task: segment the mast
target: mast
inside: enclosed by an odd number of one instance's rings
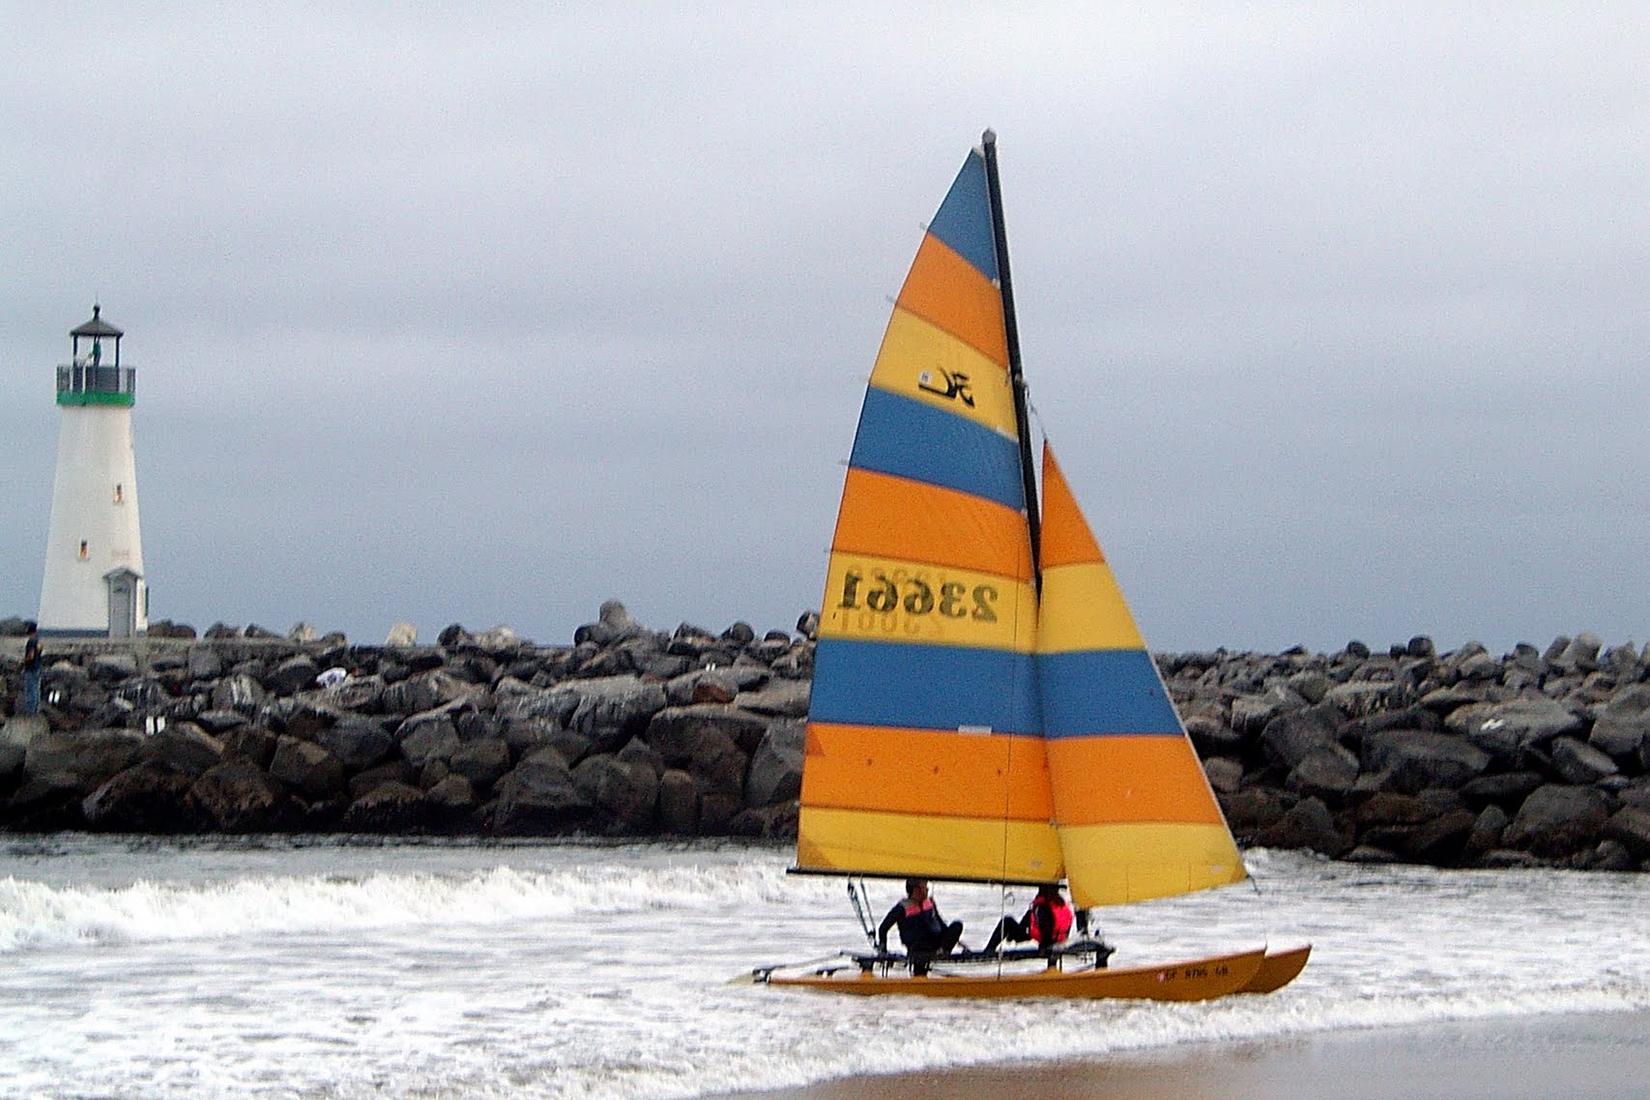
[[[1031,559],[1034,583],[1039,596],[1042,588],[1042,573],[1040,559],[1040,518],[1037,502],[1035,472],[1031,448],[1029,419],[1019,344],[996,152],[996,135],[992,129],[983,132],[982,141],[1003,312],[1011,383],[1019,440],[1020,462],[1031,544]]]

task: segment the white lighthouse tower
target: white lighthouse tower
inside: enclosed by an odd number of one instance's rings
[[[71,330],[72,361],[57,367],[56,400],[61,416],[46,558],[38,620],[42,634],[135,637],[148,631],[147,589],[142,556],[131,416],[135,392],[135,368],[121,365],[121,330],[100,318],[100,306],[94,305],[91,320]]]

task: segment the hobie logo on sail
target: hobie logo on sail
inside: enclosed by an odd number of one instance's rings
[[[948,399],[960,399],[965,406],[972,409],[975,405],[968,373],[960,371],[948,371],[940,367],[922,370],[918,378],[918,388],[926,392]],[[936,375],[943,380],[943,384],[936,384]]]

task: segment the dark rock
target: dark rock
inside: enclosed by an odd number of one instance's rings
[[[25,748],[24,773],[31,778],[53,775],[67,776],[79,794],[84,795],[136,762],[144,745],[143,735],[125,729],[93,729],[78,731],[54,731],[35,737]]]
[[[659,752],[667,765],[677,766],[703,755],[701,742],[708,731],[720,734],[746,753],[753,752],[768,730],[769,720],[732,706],[707,704],[664,708],[654,715],[646,729],[645,740]]]
[[[267,702],[268,696],[260,684],[249,675],[239,672],[221,679],[214,688],[212,694],[212,710],[233,710],[249,717]]]
[[[277,735],[264,728],[248,725],[231,728],[221,736],[220,742],[223,746],[225,759],[239,759],[253,764],[262,769],[266,769],[275,752]]]
[[[1373,795],[1360,805],[1354,813],[1354,821],[1360,833],[1376,828],[1394,826],[1413,826],[1423,823],[1430,815],[1429,811],[1416,795],[1382,791]]]
[[[820,617],[818,611],[807,611],[800,616],[795,627],[797,633],[810,640],[817,639]]]
[[[414,831],[423,825],[427,816],[424,792],[415,787],[397,782],[387,782],[376,787],[352,801],[343,817],[343,827],[348,831],[362,833],[397,833]]]
[[[242,761],[230,761],[205,771],[191,786],[188,797],[190,804],[199,811],[216,831],[228,833],[246,833],[280,831],[296,819],[296,810],[289,797],[282,792],[256,767]]]
[[[1232,830],[1240,836],[1252,836],[1264,831],[1282,819],[1291,802],[1280,792],[1267,787],[1248,787],[1229,795],[1220,795],[1217,800]]]
[[[700,794],[698,832],[702,836],[721,836],[730,835],[732,821],[743,808],[738,795],[711,792]]]
[[[1463,735],[1475,745],[1499,761],[1517,761],[1523,749],[1541,750],[1557,737],[1579,736],[1585,732],[1585,722],[1578,714],[1554,700],[1542,698],[1469,705],[1453,711],[1446,720],[1446,726],[1453,732]]]
[[[1364,762],[1367,769],[1377,775],[1377,785],[1381,789],[1413,794],[1432,787],[1458,788],[1481,775],[1489,765],[1490,755],[1466,741],[1449,735],[1408,730],[1387,730],[1369,736],[1364,743]]]
[[[222,741],[207,734],[197,725],[187,722],[173,723],[147,739],[142,747],[142,756],[159,764],[165,768],[194,778],[224,760],[225,747]]]
[[[1239,696],[1232,701],[1230,708],[1230,723],[1234,730],[1246,736],[1255,736],[1261,734],[1268,724],[1281,715],[1303,709],[1307,704],[1300,696],[1288,688],[1277,686],[1259,694]]]
[[[1262,746],[1268,761],[1286,770],[1295,768],[1316,748],[1337,744],[1339,709],[1328,703],[1280,714],[1268,722],[1261,734]]]
[[[1340,745],[1331,743],[1313,748],[1289,773],[1286,783],[1288,789],[1332,803],[1343,801],[1351,794],[1358,779],[1359,765],[1357,757]]]
[[[465,698],[475,692],[475,687],[439,669],[418,673],[386,687],[381,697],[381,707],[386,713],[416,715]]]
[[[186,797],[193,781],[190,777],[155,761],[145,761],[110,778],[84,799],[81,810],[88,827],[104,831],[163,834],[195,831],[198,822]]]
[[[350,676],[325,691],[324,697],[333,707],[361,714],[378,714],[384,712],[383,701],[387,687],[384,679],[377,674],[364,676]]]
[[[108,685],[120,683],[137,675],[136,657],[130,652],[113,652],[94,655],[87,666],[92,680]]]
[[[448,764],[452,772],[463,777],[475,788],[488,789],[511,768],[511,756],[509,746],[504,740],[489,738],[462,743],[451,755]]]
[[[1526,849],[1534,854],[1548,858],[1559,858],[1596,844],[1603,826],[1610,816],[1610,798],[1602,792],[1590,787],[1548,784],[1538,788],[1527,797],[1505,832],[1502,840],[1509,846]]]
[[[1205,712],[1191,715],[1185,719],[1184,726],[1198,754],[1204,758],[1228,756],[1236,758],[1242,756],[1246,740],[1243,735],[1228,725],[1216,714]]]
[[[1637,862],[1626,846],[1616,839],[1606,838],[1600,842],[1594,851],[1584,862],[1585,869],[1614,872],[1623,872],[1635,870]]]
[[[269,691],[284,695],[289,695],[312,687],[320,670],[310,656],[299,654],[281,662],[263,679],[263,686]]]
[[[653,823],[658,800],[659,776],[653,769],[642,763],[611,758],[602,769],[595,794],[596,805],[614,831],[625,834],[637,834],[648,830]]]
[[[348,784],[348,791],[351,801],[356,800],[380,786],[391,783],[412,786],[416,785],[417,775],[410,765],[401,760],[393,760],[367,769],[352,777]]]
[[[1464,785],[1460,790],[1461,795],[1471,804],[1480,805],[1490,803],[1506,807],[1514,807],[1521,804],[1528,795],[1545,782],[1539,773],[1528,771],[1520,771],[1480,776]]]
[[[1292,849],[1310,849],[1336,858],[1352,848],[1351,841],[1337,829],[1330,811],[1320,799],[1306,797],[1287,811],[1276,823],[1260,832],[1255,838],[1255,843],[1262,847]]]
[[[1347,862],[1369,864],[1390,864],[1399,862],[1399,858],[1392,850],[1369,844],[1359,844],[1340,858]]]
[[[358,772],[378,764],[389,754],[395,744],[393,737],[375,721],[357,717],[346,717],[332,727],[318,731],[315,735],[315,742],[334,756],[348,772]]]
[[[415,722],[410,719],[401,729],[399,744],[403,756],[416,768],[421,768],[433,760],[448,761],[460,747],[461,743],[453,723],[445,714],[436,714]]]
[[[473,784],[461,774],[451,774],[424,791],[426,807],[438,818],[447,822],[455,821],[474,808],[477,802]]]
[[[741,691],[733,701],[736,706],[745,711],[763,715],[779,717],[801,718],[807,716],[810,700],[810,684],[795,680],[774,680],[757,689]]]
[[[1578,784],[1589,784],[1619,772],[1610,756],[1576,739],[1561,736],[1551,744],[1551,755],[1553,766],[1560,778],[1569,783]]]
[[[494,824],[495,831],[502,835],[554,835],[586,819],[593,809],[593,800],[580,792],[574,785],[570,771],[561,757],[553,750],[545,749],[530,755],[498,782]]]
[[[1480,861],[1488,852],[1501,846],[1503,833],[1510,820],[1505,811],[1498,806],[1492,804],[1479,811],[1462,851],[1462,860],[1472,862]]]
[[[1409,840],[1405,854],[1417,861],[1442,866],[1453,866],[1459,863],[1477,820],[1477,815],[1465,810],[1456,810],[1436,817],[1418,827]]]
[[[203,711],[195,717],[195,723],[209,734],[220,736],[233,729],[247,724],[249,720],[246,716],[238,711],[227,709]]]
[[[745,803],[750,806],[766,806],[776,802],[793,800],[799,796],[806,729],[805,722],[792,720],[772,722],[752,755],[744,789]]]
[[[720,634],[721,640],[728,641],[742,647],[755,641],[755,631],[749,624],[738,620]]]
[[[1616,693],[1601,709],[1594,723],[1588,741],[1593,747],[1618,759],[1636,757],[1650,735],[1650,684],[1634,684]]]
[[[658,821],[660,829],[669,835],[690,836],[697,832],[698,822],[698,797],[697,786],[692,776],[682,770],[668,769],[660,776],[658,803]]]
[[[278,739],[269,767],[270,777],[299,791],[308,799],[317,800],[338,796],[344,792],[344,770],[337,758],[319,745],[290,736],[283,736]]]
[[[1631,852],[1634,858],[1642,860],[1650,857],[1650,809],[1634,806],[1624,806],[1606,821],[1603,830],[1604,835],[1621,843]]]
[[[1242,774],[1242,765],[1236,761],[1225,757],[1211,757],[1203,760],[1203,769],[1212,789],[1220,795],[1230,795],[1235,793],[1241,788]]]

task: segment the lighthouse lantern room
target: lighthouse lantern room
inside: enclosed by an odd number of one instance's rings
[[[41,633],[128,638],[147,633],[147,588],[142,556],[131,416],[135,395],[135,368],[121,364],[121,330],[100,317],[100,306],[94,305],[92,319],[71,330],[71,362],[57,366],[56,402],[60,411],[60,428],[39,619]]]

